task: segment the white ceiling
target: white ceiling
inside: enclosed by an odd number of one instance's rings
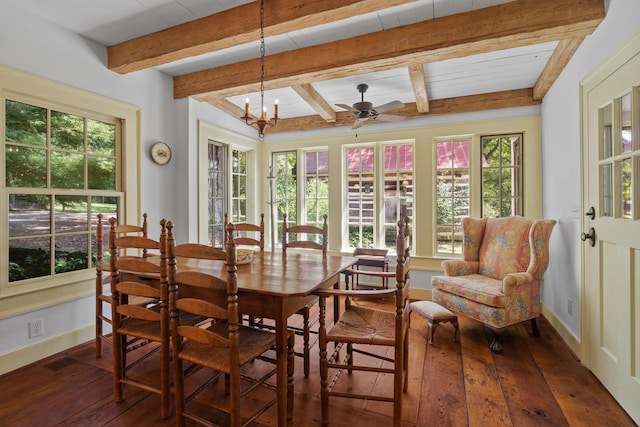
[[[73,32],[106,46],[113,45],[251,2],[244,0],[6,0]],[[429,100],[532,87],[556,47],[557,42],[546,43],[424,64],[427,77]],[[509,0],[419,0],[407,4],[265,39],[267,55],[385,30],[395,27],[507,2]],[[340,103],[351,105],[361,99],[355,85],[365,82],[370,86],[364,98],[377,106],[397,99],[405,103],[416,102],[406,67],[331,80],[312,82],[313,86],[331,106]],[[163,65],[155,68],[173,76],[259,57],[259,41]],[[265,87],[265,104],[270,106],[275,98],[279,99],[280,115],[287,118],[317,114],[292,88],[270,89]],[[227,98],[239,107],[243,107],[246,94]],[[259,93],[249,94],[253,105],[259,104]],[[336,106],[335,111],[345,111]],[[259,113],[252,108],[253,115]]]

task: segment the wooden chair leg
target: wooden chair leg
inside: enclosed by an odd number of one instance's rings
[[[493,340],[490,345],[490,347],[491,351],[497,354],[501,354],[503,351],[503,347],[500,338],[500,333],[499,331],[495,331],[494,339]]]
[[[537,320],[536,318],[532,318],[531,320],[532,334],[536,338],[540,336],[540,334],[537,325]]]
[[[308,378],[310,371],[310,311],[309,307],[305,307],[304,311],[303,320],[303,337],[304,345],[303,349],[304,367],[304,377]]]
[[[295,338],[295,334],[293,331],[289,331],[288,335],[287,346],[288,353],[287,356],[287,420],[290,421],[293,419],[294,395],[294,379],[295,355],[294,350]]]

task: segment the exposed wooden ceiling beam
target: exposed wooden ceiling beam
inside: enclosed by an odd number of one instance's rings
[[[309,104],[322,118],[328,122],[336,122],[336,112],[330,105],[315,89],[310,83],[304,83],[304,84],[293,86],[292,89],[297,92],[299,96]]]
[[[533,87],[524,89],[512,90],[491,93],[436,100],[431,100],[429,115],[441,115],[473,112],[526,106],[539,105],[541,101],[533,99]],[[353,125],[353,112],[337,112],[335,123],[328,123],[318,116],[308,116],[279,120],[277,126],[269,129],[270,134],[275,133],[318,129],[332,127],[349,126]],[[424,113],[419,113],[415,103],[410,103],[401,108],[392,111],[389,113],[403,115],[409,119],[424,116]],[[369,119],[365,124],[378,122]]]
[[[604,0],[520,0],[479,9],[339,41],[295,50],[265,57],[265,68],[269,70],[269,75],[265,80],[271,89],[299,85],[311,81],[324,80],[401,67],[409,63],[426,63],[511,48],[570,38],[583,37],[593,32],[605,15]],[[259,90],[260,60],[256,59],[174,77],[174,98],[190,96],[200,100],[212,94],[227,97]]]
[[[160,65],[257,40],[260,34],[259,3],[256,1],[206,17],[127,41],[108,48],[108,68],[119,73],[126,73]],[[296,0],[271,0],[265,3],[265,36],[273,36],[359,15],[411,2],[416,0],[330,0],[318,1]]]
[[[229,101],[224,98],[214,97],[206,101],[213,105],[230,115],[239,119],[244,116],[245,111],[241,108]],[[254,121],[258,119],[254,116],[250,115]]]
[[[542,100],[559,75],[573,56],[583,41],[585,36],[576,38],[560,40],[557,46],[540,75],[533,89],[533,98],[537,100]]]
[[[416,101],[417,112],[424,113],[429,112],[429,102],[426,76],[423,64],[419,63],[420,64],[412,64],[408,66],[409,76]]]

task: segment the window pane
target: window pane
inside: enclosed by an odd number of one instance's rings
[[[58,274],[70,271],[75,271],[88,268],[88,234],[76,234],[74,235],[69,235],[57,236],[55,246],[56,250],[55,257],[55,273]]]
[[[43,149],[29,148],[7,145],[5,153],[6,155],[6,184],[10,187],[46,188],[47,184],[46,150]]]
[[[39,146],[46,146],[47,116],[47,109],[9,100],[7,99],[5,105],[6,109],[5,114],[5,137],[6,141]]]
[[[116,190],[116,158],[111,158],[92,156],[88,156],[88,188],[91,189],[112,190]]]
[[[315,152],[310,152],[305,154],[306,160],[306,170],[307,174],[315,174],[317,171],[317,160],[316,162],[317,157]]]
[[[40,237],[38,238],[28,238],[12,240],[9,241],[9,282],[39,277],[48,276],[51,274],[51,255],[50,250],[51,244],[50,237]]]
[[[328,151],[321,151],[317,153],[318,155],[318,173],[321,174],[328,174],[329,170],[329,164]]]
[[[84,119],[78,116],[55,111],[51,111],[51,146],[54,148],[76,151],[84,151]]]
[[[84,179],[84,156],[81,154],[74,154],[66,152],[51,151],[51,186],[54,188],[64,188],[83,189],[85,184]]]
[[[49,196],[39,195],[9,194],[9,237],[15,237],[50,234],[51,230],[50,227],[51,223],[50,210],[49,212],[50,200]]]
[[[86,231],[89,229],[88,220],[88,210],[87,197],[81,196],[56,196],[55,199],[54,211],[55,233],[61,233],[79,231]]]
[[[116,155],[116,127],[114,124],[106,123],[90,119],[87,119],[87,132],[88,152],[98,154],[112,156]]]

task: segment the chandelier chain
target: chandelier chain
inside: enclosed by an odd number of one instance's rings
[[[261,102],[261,112],[264,107],[264,84],[265,56],[266,48],[265,50],[264,29],[264,0],[261,0],[260,5],[260,44],[261,66],[260,82]]]

